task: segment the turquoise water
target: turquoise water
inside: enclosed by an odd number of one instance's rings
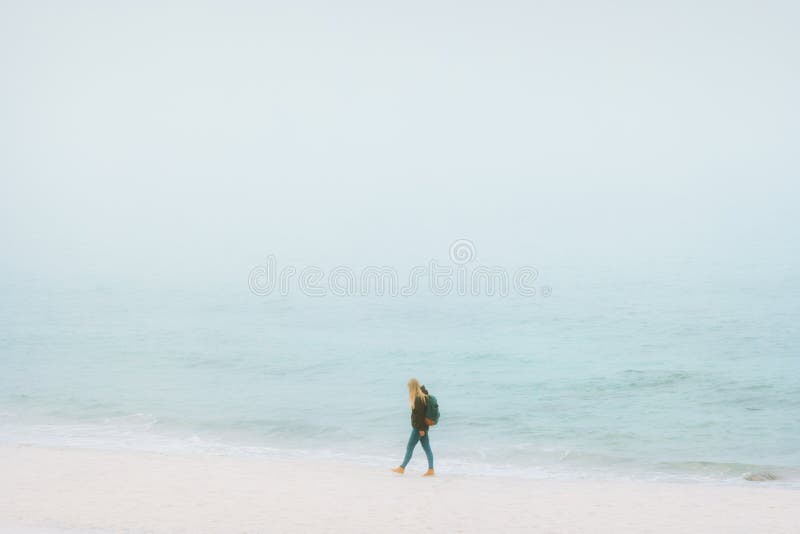
[[[439,399],[443,419],[431,437],[440,470],[554,477],[623,477],[740,482],[746,473],[771,472],[790,485],[800,480],[799,279],[791,276],[672,276],[632,277],[612,274],[552,279],[551,297],[306,297],[259,297],[248,292],[246,282],[226,288],[158,288],[122,284],[57,286],[45,283],[5,284],[0,309],[0,441],[168,451],[198,451],[275,456],[328,456],[389,466],[400,460],[409,428],[404,381],[416,375]],[[423,467],[423,456],[419,450],[410,467]]]

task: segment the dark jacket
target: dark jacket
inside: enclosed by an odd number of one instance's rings
[[[411,423],[413,428],[417,430],[428,431],[429,427],[425,422],[426,406],[426,402],[419,398],[416,397],[414,407],[411,413]],[[428,396],[428,392],[424,385],[420,389]]]

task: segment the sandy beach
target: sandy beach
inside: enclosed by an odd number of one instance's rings
[[[404,476],[364,466],[331,462],[123,452],[29,446],[1,446],[0,455],[0,532],[412,532],[610,532],[797,533],[800,525],[796,512],[800,491],[761,484],[737,486],[621,481],[556,481],[438,474],[434,479],[420,477],[421,467],[412,465]]]

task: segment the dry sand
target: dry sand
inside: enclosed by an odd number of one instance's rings
[[[403,477],[382,469],[331,462],[120,452],[26,446],[0,446],[0,532],[45,533],[66,532],[404,532],[484,532],[605,533],[685,532],[702,533],[800,533],[800,490],[755,483],[748,486],[615,481],[575,482],[439,474],[433,478],[421,478],[422,467],[409,469]]]

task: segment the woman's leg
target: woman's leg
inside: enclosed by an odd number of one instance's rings
[[[426,455],[428,463],[428,468],[433,470],[433,454],[429,442],[429,438],[430,432],[426,431],[424,436],[420,438],[421,445]]]
[[[412,429],[411,434],[408,441],[406,453],[403,461],[401,465],[402,469],[406,467],[412,457],[413,451],[417,443],[420,439],[419,433],[416,429]],[[427,432],[426,435],[427,438]]]

